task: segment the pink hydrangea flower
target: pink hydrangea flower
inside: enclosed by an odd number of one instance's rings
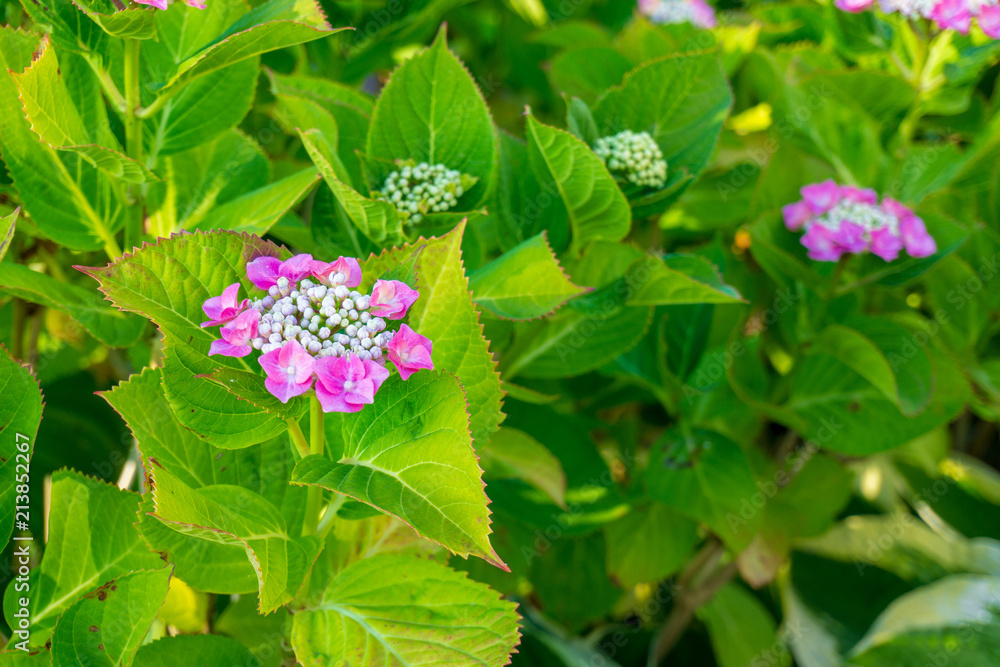
[[[714,28],[717,22],[714,9],[703,0],[639,0],[638,7],[640,12],[649,18],[651,22],[659,24],[672,24],[687,23],[704,28]]]
[[[418,334],[404,323],[388,345],[388,355],[390,360],[396,367],[402,379],[406,380],[415,372],[422,369],[433,369],[432,352],[432,342],[427,338]]]
[[[878,195],[874,190],[867,188],[860,188],[853,186],[842,186],[840,189],[840,194],[843,199],[851,202],[872,205],[878,205]]]
[[[234,319],[221,328],[222,339],[213,341],[210,348],[209,355],[220,355],[234,357],[243,357],[249,355],[252,350],[250,341],[258,336],[258,325],[261,317],[259,311],[252,308],[244,311]]]
[[[807,203],[814,214],[819,215],[827,212],[835,205],[840,198],[840,187],[832,180],[828,180],[823,182],[805,186],[801,189],[801,193],[805,202]]]
[[[143,4],[152,6],[158,9],[165,10],[168,8],[168,0],[134,0],[139,4]],[[206,5],[198,0],[184,0],[186,5],[198,9],[205,9]]]
[[[928,233],[922,219],[913,214],[900,220],[900,234],[904,247],[909,255],[920,258],[932,255],[937,252],[936,242]]]
[[[871,234],[871,239],[870,248],[872,253],[887,261],[894,261],[898,256],[900,251],[903,247],[902,239],[889,228],[883,228],[875,230]]]
[[[319,279],[330,284],[343,285],[349,288],[357,287],[362,282],[362,271],[357,259],[341,256],[335,262],[327,263],[318,261],[313,263],[312,274]]]
[[[202,323],[201,327],[219,326],[227,323],[237,317],[249,304],[249,299],[244,299],[241,303],[238,299],[238,294],[241,284],[237,282],[226,288],[221,296],[212,297],[206,300],[202,306],[203,310],[210,320]]]
[[[277,258],[268,256],[258,257],[247,265],[247,276],[258,289],[268,290],[273,286],[277,285],[279,278],[283,277],[292,282],[297,282],[312,272],[314,261],[310,254],[300,254],[284,261]]]
[[[997,0],[879,0],[879,8],[886,13],[898,13],[909,19],[921,17],[935,21],[940,29],[952,29],[964,34],[968,33],[973,19],[978,19],[980,27],[987,36],[995,39],[1000,38],[1000,5]],[[870,0],[835,0],[835,5],[840,9],[854,13],[861,11],[875,4]]]
[[[313,383],[313,376],[314,358],[295,340],[291,340],[284,343],[279,349],[271,350],[260,357],[259,362],[267,374],[265,385],[269,392],[284,403],[296,396],[303,394],[311,388]]]
[[[842,220],[840,226],[831,235],[832,239],[843,252],[856,253],[860,253],[867,249],[867,242],[865,238],[865,230],[862,226],[846,220]]]
[[[362,360],[352,354],[345,357],[325,357],[316,361],[314,368],[317,377],[316,394],[324,412],[338,412],[351,413],[360,411],[364,405],[373,403],[375,394],[389,375],[389,371],[375,361]]]
[[[845,251],[839,247],[834,237],[834,231],[824,226],[813,224],[801,238],[801,242],[808,250],[808,256],[812,259],[820,261],[838,261]]]
[[[874,4],[874,0],[836,0],[835,5],[838,9],[849,12],[854,13],[860,12]]]
[[[411,288],[403,282],[394,280],[380,280],[375,283],[371,298],[372,315],[394,319],[402,319],[406,314],[409,308],[419,297],[419,292]]]
[[[948,29],[954,29],[964,34],[969,31],[971,20],[971,14],[965,0],[939,0],[930,12],[929,18],[938,23],[941,28]]]

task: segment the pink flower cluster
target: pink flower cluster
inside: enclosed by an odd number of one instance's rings
[[[857,254],[869,251],[887,261],[895,260],[903,248],[911,257],[926,257],[938,251],[935,241],[928,233],[923,221],[911,209],[888,197],[883,198],[880,205],[875,190],[850,186],[839,186],[831,180],[806,186],[801,189],[803,199],[783,207],[782,211],[786,227],[791,231],[805,230],[800,242],[808,249],[809,258],[821,261],[837,261],[845,253]]]
[[[884,13],[898,12],[910,18],[921,17],[933,20],[943,29],[952,29],[964,34],[968,33],[973,18],[977,19],[980,28],[988,36],[995,39],[1000,38],[1000,2],[996,0],[879,0],[878,4]],[[876,0],[836,0],[835,4],[839,9],[853,13],[860,12],[874,5]]]
[[[149,5],[162,10],[167,10],[168,6],[168,0],[135,0],[136,3],[141,4]],[[197,0],[184,0],[184,3],[189,6],[198,9],[205,9],[206,7],[204,2]]]
[[[659,24],[671,24],[688,23],[703,28],[714,28],[717,23],[714,9],[703,0],[639,0],[638,6],[641,13],[647,17],[651,22]]]
[[[242,358],[257,349],[263,353],[258,360],[266,374],[265,387],[282,403],[313,389],[325,412],[356,412],[374,401],[374,395],[389,376],[385,358],[393,364],[404,381],[420,369],[433,369],[432,342],[403,323],[393,331],[384,320],[402,320],[420,294],[399,280],[377,280],[370,295],[352,290],[362,282],[362,272],[357,259],[342,257],[331,263],[317,261],[305,253],[283,261],[273,257],[259,257],[247,265],[247,275],[255,287],[267,293],[256,300],[239,299],[240,282],[228,286],[221,295],[207,299],[202,306],[209,319],[201,327],[221,326],[221,339],[212,342],[209,353]]]

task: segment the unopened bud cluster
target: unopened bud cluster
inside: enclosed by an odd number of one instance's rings
[[[396,208],[405,224],[418,224],[427,213],[445,212],[454,207],[459,199],[475,180],[441,164],[432,165],[424,162],[414,165],[407,165],[389,174],[381,190],[371,192],[374,198],[391,202]]]
[[[370,312],[371,296],[362,294],[341,284],[329,286],[307,279],[294,283],[285,277],[279,277],[276,285],[270,287],[267,296],[251,305],[261,313],[257,337],[251,340],[252,347],[265,353],[280,348],[286,341],[297,340],[302,347],[315,357],[335,356],[339,357],[351,353],[363,360],[377,360],[382,357],[394,332],[386,332],[386,323],[381,317],[373,317]]]
[[[660,189],[665,186],[667,174],[667,164],[659,147],[649,133],[626,130],[613,136],[599,138],[594,145],[594,151],[605,163],[610,171],[619,173],[629,182],[639,186]]]

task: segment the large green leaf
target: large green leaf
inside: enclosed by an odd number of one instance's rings
[[[222,636],[198,634],[164,637],[140,647],[135,657],[135,667],[175,667],[181,664],[210,665],[241,667],[258,667],[260,663],[245,646],[234,639]]]
[[[14,237],[16,221],[20,211],[20,206],[13,211],[13,212],[6,216],[0,218],[0,261],[2,261]]]
[[[920,343],[922,338],[915,337],[911,332],[887,319],[871,317],[854,317],[841,324],[831,324],[818,336],[817,345],[868,380],[891,401],[896,404],[904,415],[912,416],[923,410],[931,399],[934,381],[934,371],[931,360]]]
[[[717,54],[714,50],[672,54],[644,64],[628,73],[620,86],[608,90],[594,105],[593,114],[602,136],[610,136],[626,130],[650,133],[661,149],[673,182],[678,172],[687,176],[698,176],[710,160],[732,101],[732,96]],[[649,215],[663,210],[683,192],[684,187],[679,187],[664,198],[654,193],[633,203],[637,216]]]
[[[719,434],[702,430],[695,430],[686,434],[675,427],[666,432],[656,444],[651,454],[646,480],[650,495],[679,512],[705,523],[731,548],[739,551],[751,541],[760,522],[761,512],[751,504],[754,494],[758,493],[746,456],[736,443]]]
[[[0,544],[6,546],[14,528],[16,508],[28,504],[17,498],[25,488],[18,489],[18,484],[25,484],[25,476],[34,447],[34,443],[42,413],[43,399],[39,383],[30,369],[8,356],[7,350],[0,345],[0,395],[3,399],[0,409],[0,433],[5,434],[0,442],[0,520]]]
[[[698,611],[698,616],[707,626],[717,662],[720,667],[745,667],[761,661],[774,667],[780,667],[790,665],[790,655],[779,638],[775,622],[767,608],[747,590],[736,584],[729,584],[717,592],[707,604]]]
[[[246,279],[245,264],[259,256],[280,256],[280,248],[253,236],[229,232],[183,233],[144,247],[103,268],[81,268],[99,282],[102,290],[119,309],[141,314],[153,320],[165,335],[164,387],[178,418],[213,444],[228,448],[239,448],[262,442],[286,430],[281,417],[300,415],[304,401],[291,401],[286,407],[274,400],[262,407],[241,399],[228,388],[207,377],[221,368],[239,374],[240,378],[263,386],[263,378],[255,374],[249,360],[207,355],[210,344],[218,335],[217,329],[200,327],[205,318],[202,307],[205,300],[221,293],[230,283],[241,282],[244,294],[263,294]]]
[[[446,32],[442,29],[431,47],[400,65],[380,94],[373,113],[367,143],[368,157],[386,160],[409,160],[439,164],[480,179],[457,201],[456,210],[473,210],[483,203],[492,187],[497,156],[497,140],[489,110],[478,88],[462,63],[447,47]]]
[[[28,301],[64,312],[78,322],[94,336],[111,347],[128,347],[138,340],[147,324],[142,319],[117,310],[104,301],[96,291],[60,281],[48,275],[34,271],[21,264],[0,263],[0,289]]]
[[[506,568],[489,543],[490,522],[482,476],[472,444],[463,392],[454,378],[444,373],[423,371],[404,381],[397,376],[390,378],[380,390],[373,405],[357,413],[346,415],[340,419],[343,441],[343,450],[332,452],[332,459],[317,455],[306,457],[296,465],[292,480],[296,484],[311,484],[339,492],[371,505],[408,523],[420,534],[463,556],[476,555],[500,567]]]
[[[105,582],[101,587],[85,595],[68,608],[58,620],[51,639],[52,667],[76,667],[80,664],[113,667],[129,667],[166,596],[170,577],[169,567],[153,571],[133,571]]]
[[[196,53],[177,65],[176,69],[158,92],[162,94],[171,94],[197,78],[222,70],[231,65],[265,52],[292,46],[325,37],[343,29],[332,29],[327,22],[321,8],[312,0],[270,0],[240,17],[219,36]]]
[[[49,537],[41,563],[29,574],[31,633],[32,645],[43,645],[50,636],[59,616],[83,595],[131,571],[160,568],[163,564],[158,555],[148,550],[134,526],[139,503],[139,495],[74,472],[62,470],[53,474],[48,524]],[[8,586],[4,599],[4,613],[9,623],[13,621],[19,595],[12,586]]]
[[[243,547],[257,574],[259,587],[259,611],[264,614],[270,613],[296,597],[322,547],[322,541],[314,535],[292,536],[285,519],[277,508],[262,496],[244,487],[224,484],[193,489],[164,469],[155,466],[149,471],[154,485],[155,517],[174,530],[208,541]]]
[[[456,375],[465,390],[470,414],[470,428],[475,441],[485,440],[497,429],[504,416],[501,410],[503,395],[499,376],[479,319],[479,312],[472,299],[464,272],[462,257],[462,243],[465,226],[464,222],[447,235],[438,238],[420,239],[411,244],[371,257],[362,265],[368,285],[385,272],[406,262],[416,253],[415,286],[422,295],[409,310],[409,324],[415,331],[433,340],[433,360],[435,368],[446,370]]]
[[[636,509],[617,521],[609,524],[603,529],[607,545],[607,574],[623,587],[630,588],[642,583],[658,582],[676,572],[690,556],[696,543],[698,524],[662,503],[654,502],[646,507]]]
[[[622,239],[629,233],[631,225],[631,212],[628,202],[604,164],[586,144],[567,132],[542,124],[529,114],[527,118],[527,132],[529,160],[543,190],[549,192],[554,217],[568,219],[574,248],[582,248],[588,241],[599,239],[614,241]]]
[[[626,281],[630,289],[627,303],[634,305],[668,305],[710,303],[737,303],[745,301],[736,289],[725,284],[717,268],[704,258],[694,255],[674,254],[661,258],[648,256],[632,265],[626,274]]]
[[[280,509],[293,532],[301,526],[301,515],[305,500],[305,490],[287,485],[294,462],[287,436],[282,435],[265,443],[235,450],[221,449],[208,444],[194,432],[182,426],[174,415],[161,387],[162,370],[146,369],[102,395],[126,420],[136,439],[146,465],[162,467],[193,489],[215,485],[238,485],[259,494]],[[174,564],[176,576],[198,590],[219,593],[247,593],[257,591],[257,578],[242,546],[212,542],[178,532],[148,516],[154,509],[153,497],[147,494],[144,500],[139,529],[153,550],[166,554],[166,558]]]
[[[477,451],[487,479],[501,479],[514,478],[521,479],[544,492],[559,506],[565,508],[566,477],[559,460],[543,445],[526,433],[517,429],[506,427],[494,434],[487,445],[479,447]]]
[[[14,75],[30,66],[39,38],[33,34],[15,30],[7,26],[0,26],[0,65],[9,72],[0,75],[0,142],[3,152],[3,158],[27,212],[42,234],[76,250],[92,250],[115,245],[113,235],[124,221],[117,204],[102,197],[108,185],[106,177],[73,153],[59,152],[40,140],[25,117]],[[90,21],[73,7],[66,5],[86,22]]]
[[[110,132],[106,131],[107,120],[90,128],[81,115],[69,90],[54,49],[49,41],[45,41],[40,56],[21,74],[14,76],[26,116],[33,129],[44,142],[55,149],[74,152],[108,175],[133,183],[142,183],[157,178],[143,164],[122,154],[118,142]],[[96,89],[96,80],[82,79]],[[74,81],[72,85],[80,85],[80,81]]]
[[[266,234],[274,224],[309,193],[320,177],[316,169],[305,169],[271,184],[243,195],[211,210],[197,225],[198,229],[208,230],[217,229],[251,233],[259,235]]]
[[[556,56],[549,64],[547,73],[554,86],[565,95],[578,97],[587,103],[592,103],[610,87],[620,84],[626,73],[633,68],[633,64],[616,50],[607,46],[584,46],[564,51]]]
[[[157,34],[155,19],[156,9],[150,8],[134,8],[108,13],[98,13],[92,11],[82,2],[78,7],[86,14],[109,35],[125,39],[137,39],[144,40],[155,39]]]
[[[331,147],[316,130],[306,130],[299,133],[302,142],[333,194],[339,206],[338,215],[342,213],[364,236],[379,246],[401,242],[403,238],[402,225],[397,211],[391,203],[364,197],[340,179],[335,166],[339,161],[334,155]]]
[[[298,659],[308,667],[354,664],[393,667],[423,664],[447,665],[451,664],[497,666],[507,664],[519,638],[515,606],[484,585],[437,563],[406,556],[381,555],[358,561],[339,574],[326,589],[319,603],[296,614],[293,621],[292,644]]]
[[[950,666],[969,667],[990,664],[996,661],[1000,630],[996,601],[1000,595],[1000,577],[972,575],[954,575],[913,591],[897,599],[878,617],[866,636],[853,648],[844,664],[852,666],[921,665],[929,659],[946,661]]]
[[[544,232],[511,249],[499,258],[475,271],[470,277],[470,286],[476,303],[507,319],[524,320],[551,314],[569,299],[584,293],[589,290],[574,285],[566,275],[548,244]]]

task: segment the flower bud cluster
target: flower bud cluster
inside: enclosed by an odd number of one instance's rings
[[[878,4],[884,13],[899,13],[911,19],[921,17],[932,20],[943,29],[953,29],[965,35],[969,32],[973,19],[977,20],[980,28],[989,38],[1000,39],[1000,0],[879,0]],[[875,0],[836,0],[835,4],[839,9],[853,13],[858,13],[875,5]]]
[[[610,171],[622,174],[627,181],[639,186],[660,189],[665,186],[667,174],[667,164],[659,147],[649,133],[645,132],[634,133],[628,129],[613,136],[599,138],[594,145],[594,151],[605,163]]]
[[[355,355],[363,360],[380,360],[385,353],[393,332],[386,332],[386,321],[370,313],[371,296],[362,294],[341,284],[328,286],[318,281],[303,279],[296,284],[280,276],[276,285],[270,287],[268,295],[252,304],[261,314],[257,337],[251,340],[251,346],[266,353],[279,348],[287,341],[297,340],[302,347],[315,357]]]
[[[703,0],[639,0],[639,11],[652,22],[659,24],[673,24],[688,23],[703,28],[714,28],[717,22],[714,9]]]
[[[903,248],[911,257],[926,257],[938,251],[935,241],[927,232],[923,221],[909,208],[886,196],[879,204],[877,193],[869,189],[837,185],[832,179],[827,181],[806,186],[801,189],[803,199],[782,208],[785,225],[792,231],[806,229],[800,241],[808,250],[809,258],[820,261],[837,261],[845,254],[871,252],[888,262],[896,259]]]
[[[455,206],[458,200],[475,180],[441,164],[431,165],[425,162],[414,165],[407,165],[389,174],[381,190],[371,192],[374,198],[392,202],[404,223],[411,225],[419,223],[427,213],[446,212]]]

